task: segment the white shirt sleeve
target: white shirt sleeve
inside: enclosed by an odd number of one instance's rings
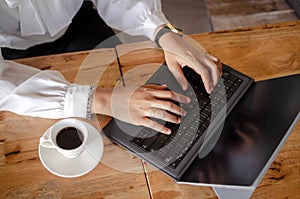
[[[81,85],[71,84],[65,80],[60,72],[48,70],[43,71],[32,67],[27,66],[11,61],[3,60],[0,55],[0,111],[9,111],[21,115],[25,115],[37,117],[50,118],[82,117],[85,118],[90,117],[90,99],[95,87],[88,85]]]
[[[72,20],[72,19],[81,7],[83,0],[11,0],[0,0],[0,42],[2,47],[9,47],[19,49],[26,49],[31,46],[56,40],[64,34]],[[160,0],[89,0],[93,2],[99,14],[106,23],[113,28],[127,33],[133,35],[144,35],[154,41],[154,32],[157,27],[163,24],[169,23],[162,11]]]
[[[80,117],[88,117],[90,114],[90,105],[89,100],[94,88],[89,85],[77,85],[68,83],[59,72],[53,71],[43,71],[27,66],[10,61],[3,60],[0,50],[0,111],[10,111],[22,115],[35,116],[49,118]],[[11,47],[21,49],[25,49],[31,46],[58,38],[64,32],[81,5],[83,0],[50,0],[40,1],[28,0],[24,1],[14,0],[5,0],[0,2],[0,47]],[[161,10],[161,4],[159,0],[91,0],[106,23],[113,28],[126,32],[133,35],[146,35],[149,39],[154,40],[154,31],[158,26],[168,22]]]
[[[161,4],[160,0],[92,0],[96,6],[99,14],[106,23],[111,27],[128,33],[132,35],[144,35],[153,41],[155,40],[154,36],[154,32],[157,27],[163,24],[169,23],[162,11]]]

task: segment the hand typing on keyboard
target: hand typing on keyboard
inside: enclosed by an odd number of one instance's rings
[[[96,103],[95,111],[98,111],[122,121],[137,125],[145,126],[154,130],[166,134],[170,134],[172,130],[155,121],[155,118],[161,120],[177,124],[181,122],[180,116],[186,115],[186,111],[182,108],[174,103],[172,102],[177,102],[186,104],[190,102],[190,98],[183,95],[167,89],[167,85],[161,85],[149,84],[141,87],[119,87],[112,90],[108,89],[104,92],[103,88],[99,93],[96,89],[95,98],[97,100],[104,100],[109,99],[111,100],[101,103]],[[111,97],[104,97],[107,95]]]
[[[243,80],[233,74],[229,71],[225,69],[221,78],[210,95],[206,92],[200,76],[195,71],[188,67],[184,67],[182,70],[185,76],[188,77],[189,83],[189,88],[182,93],[191,99],[191,103],[179,105],[188,112],[185,116],[181,117],[181,124],[176,123],[166,122],[165,126],[173,131],[169,136],[155,132],[151,129],[143,128],[136,137],[130,141],[144,151],[149,152],[156,158],[164,164],[170,165],[168,166],[175,170],[180,163],[205,132],[220,112],[222,113],[218,116],[224,117],[225,111],[221,111],[237,89],[241,85]]]
[[[187,90],[188,86],[187,78],[183,75],[182,68],[183,66],[187,66],[191,68],[200,75],[203,81],[207,93],[212,93],[213,89],[217,84],[219,78],[222,73],[222,67],[221,63],[219,59],[211,55],[198,43],[191,38],[185,35],[181,37],[171,32],[170,32],[163,35],[159,41],[160,44],[164,51],[165,57],[166,62],[170,70],[181,86],[183,90]]]

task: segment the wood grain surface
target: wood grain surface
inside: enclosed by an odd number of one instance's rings
[[[53,120],[21,116],[7,112],[0,112],[0,198],[121,198],[149,198],[149,194],[142,164],[140,160],[118,146],[112,143],[101,133],[105,146],[104,153],[100,164],[89,173],[81,177],[70,179],[58,177],[52,174],[45,169],[40,161],[38,154],[39,137],[51,126],[58,120]],[[120,78],[119,68],[116,59],[115,49],[107,49],[90,52],[81,52],[22,59],[17,62],[39,68],[43,70],[57,70],[61,72],[67,80],[73,83],[94,83],[102,87],[112,87],[117,84]],[[106,125],[110,118],[103,116],[98,116],[89,121],[85,120],[96,128],[100,132],[102,127]],[[94,77],[102,74],[102,78],[97,78],[99,82],[94,81]]]
[[[231,0],[206,0],[207,6],[210,13],[212,26],[214,31],[224,30],[253,26],[268,24],[279,23],[298,20],[299,18],[296,13],[294,8],[290,6],[286,0],[245,0],[241,1]]]
[[[99,165],[89,173],[79,178],[69,179],[58,177],[48,172],[42,165],[39,159],[37,150],[39,138],[56,120],[27,117],[7,112],[0,112],[0,198],[156,198],[218,198],[211,188],[176,184],[171,178],[139,159],[127,151],[112,143],[103,135],[105,146],[104,155]],[[190,36],[203,45],[210,53],[220,58],[223,62],[252,77],[256,80],[260,80],[300,73],[300,21],[294,22],[211,33]],[[115,49],[105,49],[90,53],[88,51],[23,59],[17,61],[43,70],[47,69],[60,71],[68,81],[79,83],[91,83],[101,87],[112,87],[120,84],[120,76],[118,63],[116,59]],[[300,124],[295,128],[258,187],[251,198],[299,198],[300,192]],[[150,42],[146,43],[117,46],[117,51],[120,56],[120,62],[126,85],[134,84],[142,85],[164,61],[163,52]],[[106,125],[110,118],[103,116],[96,116],[90,123],[100,131],[102,127]]]

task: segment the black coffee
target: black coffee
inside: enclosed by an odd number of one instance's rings
[[[58,146],[64,149],[74,149],[78,147],[82,144],[83,140],[83,136],[82,132],[74,127],[66,127],[59,132],[56,137],[56,142]]]

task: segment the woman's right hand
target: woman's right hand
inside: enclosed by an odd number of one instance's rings
[[[161,85],[149,84],[141,87],[121,87],[110,89],[98,88],[95,93],[94,106],[95,113],[103,114],[111,116],[122,121],[137,125],[141,125],[169,135],[171,130],[155,121],[150,118],[155,118],[174,123],[181,123],[180,117],[174,115],[183,116],[187,113],[185,110],[170,101],[176,101],[182,103],[189,103],[190,99],[183,95],[168,90],[166,85]]]

